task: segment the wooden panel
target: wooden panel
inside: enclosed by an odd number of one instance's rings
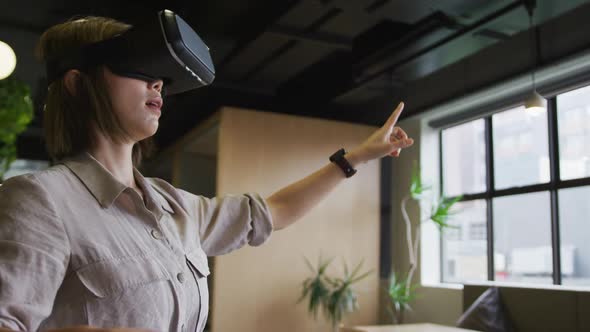
[[[532,331],[563,332],[576,331],[576,321],[575,316],[576,308],[574,292],[566,291],[539,289],[533,289],[511,288],[506,287],[501,290],[501,294],[507,310],[514,321],[515,328],[523,332]]]
[[[463,296],[463,311],[465,312],[477,299],[480,296],[489,288],[489,286],[471,285],[464,285]]]
[[[581,291],[577,293],[577,309],[576,313],[577,319],[577,327],[578,327],[577,331],[590,331],[590,293],[586,291]]]
[[[405,323],[417,323],[430,322],[445,325],[455,325],[461,313],[462,296],[459,290],[440,287],[421,287],[417,289],[416,298],[411,305],[413,311],[405,311]]]
[[[567,290],[547,289],[518,288],[514,287],[501,287],[500,290],[502,301],[509,316],[513,322],[516,329],[521,332],[534,332],[538,331],[555,332],[563,332],[586,331],[578,329],[577,324],[581,324],[577,315],[579,308],[576,291]],[[470,306],[480,294],[484,292],[487,286],[479,286],[465,285],[464,290],[464,303],[466,308]]]
[[[391,325],[369,326],[358,326],[354,328],[354,332],[478,332],[473,330],[459,328],[436,324],[402,324],[400,325]]]
[[[345,324],[376,324],[378,317],[379,190],[379,162],[372,162],[359,169],[357,175],[341,184],[327,199],[296,224],[273,234],[267,243],[257,248],[245,248],[230,254],[216,258],[213,274],[214,290],[212,297],[212,332],[330,331],[329,325],[323,319],[316,322],[308,316],[305,304],[296,304],[300,291],[301,283],[310,273],[303,260],[304,255],[315,262],[321,251],[324,256],[337,257],[330,271],[341,273],[342,258],[352,264],[364,259],[366,269],[372,269],[374,273],[357,285],[361,309],[346,320]],[[317,170],[328,162],[328,156],[340,147],[353,148],[374,131],[373,127],[323,120],[226,108],[221,111],[218,163],[218,194],[254,191],[266,197],[275,191]]]

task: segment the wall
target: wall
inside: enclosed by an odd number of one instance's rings
[[[304,255],[315,263],[320,253],[327,257],[336,257],[331,272],[341,273],[342,258],[352,265],[364,259],[364,269],[371,269],[375,272],[357,285],[361,310],[347,318],[349,324],[375,324],[378,320],[379,189],[379,162],[373,162],[362,167],[354,177],[345,181],[326,199],[296,224],[273,234],[267,243],[257,248],[248,247],[224,256],[216,257],[212,278],[215,287],[212,296],[211,323],[213,332],[254,331],[329,331],[329,325],[322,319],[316,322],[307,314],[305,303],[296,304],[301,290],[301,282],[311,274],[304,262]],[[285,115],[224,108],[221,112],[219,135],[217,194],[254,191],[266,196],[318,169],[328,162],[328,156],[341,147],[350,149],[360,143],[374,131],[372,127]]]
[[[411,148],[404,150],[398,159],[394,159],[392,175],[392,201],[393,243],[392,247],[393,267],[397,273],[406,273],[409,265],[408,251],[405,237],[406,231],[401,212],[401,201],[408,192],[413,163],[417,162],[421,169],[424,183],[432,185],[434,192],[438,192],[438,139],[435,132],[424,132],[422,119],[411,118],[398,123],[416,142]],[[412,304],[412,311],[406,313],[405,322],[410,323],[427,322],[453,326],[462,313],[462,290],[448,287],[431,287],[427,285],[437,284],[438,280],[422,280],[437,273],[439,266],[439,257],[437,251],[429,250],[438,247],[438,236],[431,223],[427,223],[422,226],[424,235],[419,256],[419,266],[415,274],[414,282],[423,284],[419,289],[417,298]],[[420,216],[420,209],[416,204],[408,203],[408,213],[412,222],[414,231]],[[381,323],[391,323],[390,315],[381,315]],[[386,297],[382,302],[382,307],[387,306]],[[386,285],[386,281],[381,281]]]
[[[174,180],[176,185],[181,189],[207,197],[214,197],[216,192],[216,183],[217,161],[216,156],[211,156],[183,151],[176,156],[176,176]]]

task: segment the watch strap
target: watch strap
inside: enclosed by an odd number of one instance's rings
[[[347,178],[352,177],[357,171],[358,170],[354,169],[347,159],[345,157],[346,152],[342,147],[341,149],[337,151],[333,154],[330,156],[329,160],[339,166],[342,170]]]

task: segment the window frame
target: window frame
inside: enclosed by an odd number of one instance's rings
[[[492,118],[493,114],[489,114],[479,118],[471,119],[469,121],[484,119],[486,186],[486,191],[472,194],[463,194],[461,202],[482,199],[486,201],[487,211],[486,221],[487,229],[487,281],[494,281],[495,277],[494,264],[494,233],[493,216],[494,218],[492,199],[499,197],[539,192],[549,192],[550,199],[551,240],[553,269],[552,273],[553,285],[562,285],[560,242],[559,201],[558,193],[560,189],[588,186],[590,185],[590,177],[565,180],[561,180],[560,175],[559,140],[557,106],[557,94],[547,99],[547,123],[549,151],[550,179],[548,183],[535,184],[495,190],[493,143],[493,128]],[[444,191],[444,180],[443,157],[444,149],[442,136],[444,130],[462,123],[455,123],[438,129],[439,146],[439,193],[442,197]],[[444,238],[442,232],[439,233],[440,239],[439,257],[440,265],[439,282],[456,284],[457,282],[444,280],[443,267],[444,258],[443,245]],[[513,107],[500,110],[505,112]],[[574,87],[571,91],[582,87]],[[467,280],[462,282],[471,282]]]

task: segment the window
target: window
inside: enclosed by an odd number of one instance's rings
[[[560,159],[559,164],[562,180],[566,180],[590,176],[590,86],[556,96],[557,100],[559,136],[559,143]]]
[[[590,226],[590,186],[563,189],[559,191],[559,215],[560,225],[561,267],[562,283],[572,285],[590,285],[590,248],[588,235]]]
[[[534,113],[526,112],[522,106],[514,109],[494,114],[492,118],[493,145],[495,188],[500,189],[549,182],[549,152],[547,122],[547,112]]]
[[[502,265],[496,263],[495,274],[495,280],[506,281],[528,282],[552,284],[552,270],[551,229],[549,195],[547,191],[523,194],[504,196],[493,199],[494,222],[494,256],[502,261]]]
[[[484,219],[483,221],[471,222],[469,226],[469,234],[468,239],[472,241],[481,240],[485,240],[486,238],[486,232],[487,232],[486,228],[487,226]]]
[[[484,123],[483,119],[474,121],[445,130],[442,134],[443,147],[444,152],[442,156],[444,160],[443,177],[445,192],[446,196],[457,196],[463,193],[473,193],[480,192],[485,190],[486,177],[485,166],[485,150]]]
[[[487,280],[486,236],[486,204],[484,200],[472,200],[474,201],[459,202],[453,207],[456,218],[453,219],[456,228],[450,228],[444,230],[443,237],[443,277],[445,281],[459,282],[465,280]]]
[[[590,231],[590,86],[558,95],[548,100],[548,110],[532,113],[518,107],[496,113],[490,116],[442,129],[440,133],[441,169],[441,191],[446,197],[464,196],[456,206],[457,213],[451,222],[456,228],[441,235],[441,278],[443,282],[461,282],[491,280],[535,284],[557,284],[590,286],[590,242],[587,238]]]

